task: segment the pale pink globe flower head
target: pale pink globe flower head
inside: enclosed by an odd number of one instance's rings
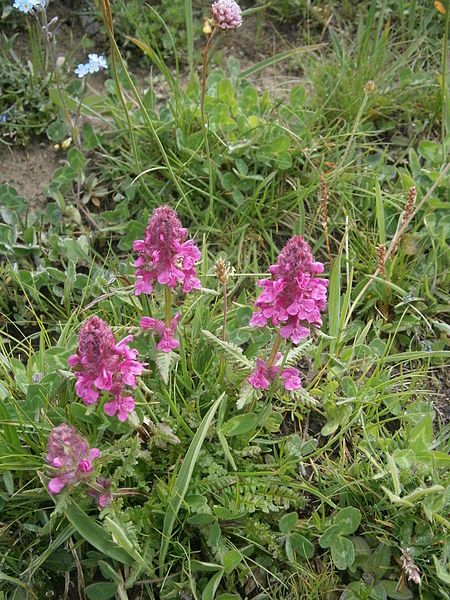
[[[157,349],[167,353],[177,349],[179,346],[179,341],[174,336],[180,318],[180,314],[178,313],[172,319],[169,327],[167,327],[164,321],[148,317],[141,317],[140,326],[144,329],[148,329],[153,330],[160,339],[160,340],[156,346]]]
[[[90,477],[93,471],[93,461],[101,455],[100,450],[96,448],[90,448],[87,442],[79,432],[72,426],[66,423],[59,425],[52,430],[48,439],[48,443],[46,461],[50,466],[57,470],[57,476],[51,479],[48,485],[48,490],[53,494],[58,494],[66,486],[74,485],[80,481],[84,481]]]
[[[135,388],[137,384],[136,377],[142,374],[146,364],[137,361],[138,351],[129,347],[128,343],[133,341],[133,336],[127,336],[121,341],[117,343],[113,332],[103,320],[96,316],[92,316],[84,324],[79,332],[77,353],[69,357],[68,364],[74,371],[76,382],[75,389],[78,396],[88,405],[97,402],[101,391],[107,391],[113,399],[104,405],[104,412],[110,416],[116,416],[121,421],[127,420],[129,414],[134,410],[135,403],[127,388]]]
[[[275,380],[278,374],[286,391],[293,391],[301,388],[302,386],[299,369],[292,367],[283,368],[280,373],[280,368],[277,364],[269,366],[267,361],[257,358],[256,361],[256,367],[248,378],[248,381],[254,389],[268,390],[270,386]],[[282,356],[281,353],[277,353],[276,362],[280,361]]]
[[[296,344],[310,334],[310,326],[320,327],[322,324],[321,313],[326,309],[328,280],[316,276],[324,271],[323,264],[314,260],[308,243],[300,236],[293,236],[281,252],[275,265],[270,266],[271,279],[259,280],[259,286],[264,289],[254,304],[257,309],[253,314],[250,321],[250,327],[264,327],[269,323],[280,328],[280,335]]]
[[[242,22],[242,11],[236,0],[218,0],[212,4],[211,8],[213,23],[219,28],[224,30],[229,29],[235,29],[241,26]]]
[[[196,274],[195,264],[201,258],[201,254],[193,240],[187,238],[188,234],[187,229],[183,228],[175,211],[168,206],[164,205],[154,210],[144,234],[144,240],[136,240],[133,245],[133,250],[139,253],[134,265],[136,269],[135,294],[152,294],[155,282],[173,288],[180,284],[184,293],[188,293],[194,289],[201,289],[201,284]]]

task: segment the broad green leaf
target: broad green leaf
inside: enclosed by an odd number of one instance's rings
[[[114,597],[117,591],[117,586],[115,583],[105,582],[99,582],[86,586],[85,591],[86,595],[89,600],[108,600]]]
[[[131,565],[134,559],[126,552],[115,544],[109,534],[96,522],[94,518],[88,516],[77,504],[73,503],[64,511],[67,518],[80,535],[90,544],[98,550],[110,558],[118,561],[124,564]]]
[[[304,559],[309,559],[313,557],[314,551],[314,546],[307,538],[300,534],[294,533],[289,535],[289,541],[293,550],[294,550],[298,557]]]
[[[279,527],[281,533],[286,534],[291,532],[295,527],[298,521],[298,517],[297,513],[293,512],[294,513],[289,513],[280,518]]]
[[[345,537],[338,535],[333,541],[331,548],[331,553],[332,559],[337,569],[344,570],[350,567],[353,563],[355,559],[355,552],[354,547],[351,541]]]
[[[201,598],[203,600],[214,600],[216,593],[222,579],[224,571],[222,569],[213,575],[203,591]]]
[[[199,454],[205,438],[216,412],[226,393],[223,393],[213,404],[203,419],[198,429],[193,438],[173,486],[171,490],[164,521],[161,542],[159,560],[159,566],[162,574],[165,559],[167,554],[174,525],[180,508],[188,488],[193,471]]]
[[[223,560],[223,564],[226,575],[232,572],[236,566],[240,563],[242,559],[242,555],[239,551],[235,549],[231,549],[225,553]]]
[[[383,587],[387,595],[387,597],[393,600],[409,600],[413,598],[413,593],[406,587],[398,588],[400,587],[398,581],[390,580],[383,580],[379,582]]]
[[[333,521],[333,525],[337,526],[340,534],[347,535],[354,533],[357,529],[360,523],[361,519],[361,514],[359,510],[353,507],[348,507],[341,510],[334,516]]]
[[[332,545],[339,535],[340,531],[338,525],[331,525],[326,529],[324,533],[319,539],[319,544],[321,548],[326,548]]]
[[[252,412],[247,414],[241,415],[234,417],[222,425],[221,432],[228,437],[242,435],[254,430],[257,425],[258,421],[258,416]]]

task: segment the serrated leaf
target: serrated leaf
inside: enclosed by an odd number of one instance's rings
[[[216,348],[218,348],[220,352],[231,360],[233,365],[242,368],[251,369],[253,366],[252,362],[250,361],[244,356],[241,348],[230,342],[219,339],[212,333],[206,330],[201,330],[202,335],[214,344]]]
[[[236,406],[239,411],[245,406],[253,402],[258,399],[261,395],[261,391],[252,387],[247,381],[241,387],[239,393]]]
[[[173,352],[163,352],[157,351],[155,355],[155,363],[162,378],[165,384],[167,385],[169,381],[169,377],[171,368],[174,363],[178,358],[177,354]]]
[[[312,340],[307,340],[307,341],[291,349],[288,353],[285,362],[285,366],[296,366],[299,360],[312,345]]]

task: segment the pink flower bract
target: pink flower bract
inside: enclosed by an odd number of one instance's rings
[[[82,436],[73,426],[63,423],[52,430],[49,437],[48,442],[46,461],[51,467],[55,468],[58,472],[57,476],[51,479],[48,485],[49,491],[53,494],[58,494],[64,487],[75,484],[90,477],[93,470],[92,461],[100,456],[100,451],[96,448],[90,449],[88,443]]]
[[[131,396],[127,395],[127,387],[136,388],[136,377],[143,372],[145,365],[137,360],[138,352],[127,345],[133,340],[133,336],[127,336],[117,344],[113,333],[106,323],[96,315],[89,318],[80,330],[77,353],[69,357],[69,366],[73,368],[77,381],[75,387],[76,393],[88,405],[94,403],[98,400],[100,391],[107,391],[114,399],[104,405],[105,414],[112,416],[116,414],[121,421],[127,420],[127,414],[133,411],[135,403]]]
[[[182,284],[182,291],[186,293],[201,287],[194,264],[200,259],[201,254],[193,240],[187,239],[187,230],[183,228],[175,211],[168,206],[162,206],[154,210],[145,231],[144,240],[136,240],[133,245],[133,249],[139,254],[135,262],[136,273],[135,294],[152,294],[155,281],[174,289],[178,284]]]
[[[242,12],[240,7],[235,0],[218,0],[212,4],[211,8],[213,20],[217,27],[224,29],[235,29],[241,26],[242,22]]]
[[[288,391],[292,391],[302,387],[299,369],[292,367],[288,367],[281,370],[279,366],[275,365],[269,367],[266,361],[262,359],[256,358],[256,366],[254,370],[248,378],[249,383],[256,389],[260,389],[267,390],[278,374],[282,380],[284,388]],[[281,358],[281,354],[278,354],[276,359],[278,362]]]
[[[281,336],[297,344],[310,334],[309,325],[319,326],[322,324],[321,313],[326,309],[328,280],[315,276],[324,270],[323,264],[314,260],[309,245],[301,236],[294,236],[288,242],[279,255],[277,263],[269,268],[271,279],[260,280],[259,285],[264,290],[254,304],[257,309],[250,321],[250,327],[264,327],[269,321],[275,326],[280,326],[280,332]]]
[[[179,341],[174,336],[180,316],[180,314],[176,314],[173,318],[169,327],[166,326],[164,321],[155,319],[150,317],[141,317],[140,326],[145,329],[151,329],[161,338],[156,347],[157,349],[167,353],[178,348],[179,346]]]

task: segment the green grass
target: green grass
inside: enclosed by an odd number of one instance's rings
[[[105,92],[87,92],[66,73],[57,86],[50,80],[45,96],[53,122],[47,130],[50,140],[60,143],[69,135],[68,115],[80,114],[80,144],[73,143],[49,185],[46,206],[32,208],[12,187],[0,185],[0,283],[0,552],[0,600],[57,597],[235,600],[239,599],[449,599],[449,432],[445,366],[448,361],[448,145],[448,78],[443,77],[442,51],[448,19],[426,1],[397,2],[329,3],[326,19],[306,2],[288,1],[257,12],[232,36],[245,36],[245,27],[282,28],[295,17],[301,25],[292,50],[251,65],[220,55],[226,32],[217,36],[206,89],[208,152],[201,127],[200,84],[192,63],[199,58],[200,7],[186,1],[176,18],[162,6],[159,19],[150,9],[141,23],[134,4],[114,2],[115,28]],[[178,359],[161,365],[150,337],[136,335],[135,346],[149,366],[135,393],[140,428],[107,417],[99,407],[86,408],[77,397],[67,359],[75,350],[79,326],[93,313],[111,324],[119,340],[136,327],[142,314],[162,315],[164,302],[159,292],[145,299],[133,296],[132,242],[141,237],[152,209],[165,202],[174,207],[203,252],[199,268],[203,291],[173,298],[180,314]],[[293,234],[305,236],[330,281],[328,306],[321,330],[287,359],[300,367],[305,381],[303,393],[243,394],[242,385],[256,356],[268,356],[273,339],[268,331],[248,328],[259,280]],[[44,460],[49,431],[62,420],[75,424],[92,446],[102,448],[101,474],[111,478],[114,490],[129,490],[100,513],[80,486],[53,498],[47,493],[48,472]],[[222,341],[223,292],[214,275],[214,261],[224,254],[236,271],[228,285],[227,343]],[[277,64],[297,75],[281,92],[256,87],[254,76]],[[410,187],[417,189],[416,212],[396,245]],[[141,50],[164,82],[132,74]],[[327,222],[331,254],[329,258],[319,199],[321,175],[328,188]],[[401,561],[407,552],[421,572],[421,586],[406,580]],[[15,75],[7,83],[17,103],[28,101],[30,92]],[[19,125],[31,128],[42,113],[33,108]],[[390,253],[383,272],[379,272],[379,244]],[[180,19],[186,30],[187,47],[177,47],[185,32],[176,31]],[[135,37],[132,59],[127,63],[130,42],[124,35]],[[157,44],[160,29],[164,31],[163,48]],[[173,61],[173,42],[179,62]]]

